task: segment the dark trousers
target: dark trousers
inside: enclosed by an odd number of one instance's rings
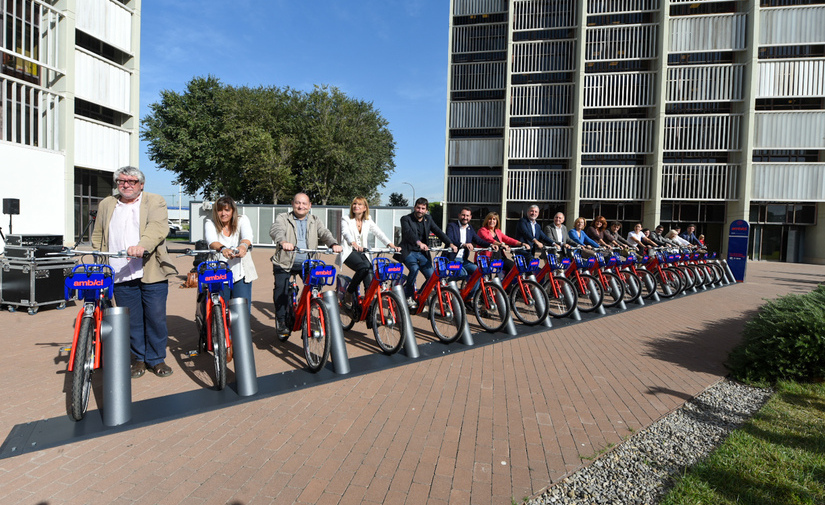
[[[117,306],[129,308],[130,336],[131,350],[137,361],[141,361],[152,367],[165,361],[168,336],[166,316],[166,306],[168,294],[168,281],[148,284],[136,279],[129,281],[115,284],[113,292]]]
[[[364,294],[372,280],[372,270],[371,263],[364,253],[353,250],[344,261],[345,265],[354,271],[352,280],[346,290],[350,293],[354,293],[359,283],[363,282]]]
[[[301,265],[293,266],[290,270],[286,270],[277,265],[273,265],[274,284],[273,293],[273,300],[275,308],[276,317],[279,322],[284,322],[286,317],[287,309],[288,304],[292,303],[288,293],[289,279],[291,274],[300,274],[301,270]]]

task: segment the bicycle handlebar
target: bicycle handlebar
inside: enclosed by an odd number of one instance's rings
[[[141,256],[131,256],[127,254],[125,250],[123,250],[116,252],[100,251],[98,250],[88,251],[65,248],[58,252],[50,252],[45,254],[48,256],[82,256],[89,255],[103,257],[141,259]],[[148,256],[150,252],[144,252],[143,257]]]

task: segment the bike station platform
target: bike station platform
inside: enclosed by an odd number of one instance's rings
[[[192,261],[186,257],[175,260],[182,275],[170,281],[168,312],[170,338],[167,359],[175,374],[165,379],[149,374],[132,381],[132,420],[119,427],[102,425],[100,373],[86,418],[76,424],[66,415],[67,358],[60,350],[70,339],[74,310],[44,309],[31,317],[24,312],[0,312],[0,326],[6,350],[0,371],[6,408],[0,414],[0,497],[3,503],[124,503],[140,501],[172,503],[507,503],[533,494],[587,463],[602,450],[653,423],[727,374],[722,363],[739,338],[741,327],[765,299],[792,291],[809,291],[823,279],[823,266],[758,262],[749,264],[747,282],[607,312],[604,316],[582,314],[582,321],[552,319],[553,328],[516,326],[519,335],[481,333],[473,318],[469,320],[475,346],[440,343],[424,317],[412,317],[420,357],[382,355],[363,321],[344,334],[352,372],[336,375],[330,362],[318,375],[306,372],[298,333],[284,343],[277,342],[273,326],[271,250],[260,248],[252,251],[260,277],[253,284],[252,337],[259,392],[240,397],[231,370],[225,391],[213,390],[209,356],[188,356],[198,343],[193,317],[195,289],[180,289]]]

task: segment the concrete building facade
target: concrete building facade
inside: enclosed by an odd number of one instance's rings
[[[539,204],[543,222],[560,210],[566,213],[569,225],[577,215],[589,220],[598,215],[624,223],[623,231],[637,221],[648,227],[694,223],[714,250],[724,250],[729,224],[740,218],[751,222],[750,255],[755,258],[825,263],[825,15],[823,0],[708,1],[642,0],[451,0],[445,184],[446,217],[455,218],[460,207],[469,206],[480,220],[488,211],[499,211],[509,233],[530,204]]]
[[[68,244],[73,244],[88,223],[90,210],[97,208],[97,203],[113,191],[112,172],[122,166],[139,164],[139,136],[140,0],[0,0],[0,51],[3,55],[0,76],[0,199],[19,199],[20,214],[13,217],[13,232],[25,234],[60,234]],[[8,216],[1,216],[0,225],[8,233]]]

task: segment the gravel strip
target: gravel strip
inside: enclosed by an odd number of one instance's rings
[[[635,434],[615,449],[603,455],[590,465],[563,479],[549,488],[541,495],[529,501],[529,505],[590,504],[655,504],[672,485],[671,476],[683,473],[684,469],[702,460],[721,444],[731,431],[740,427],[767,402],[773,391],[751,387],[726,379],[717,383],[646,429]]]

